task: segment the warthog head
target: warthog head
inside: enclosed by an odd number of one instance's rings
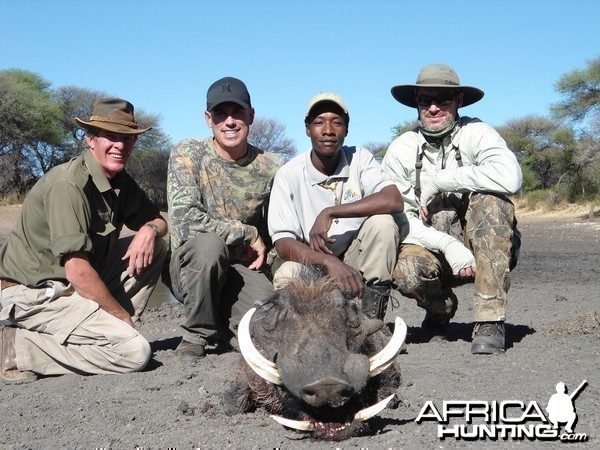
[[[406,326],[400,318],[396,319],[393,337],[380,320],[372,319],[361,313],[358,300],[345,298],[333,282],[314,270],[306,269],[283,289],[247,313],[239,325],[238,338],[241,352],[245,360],[233,389],[237,411],[247,412],[257,407],[264,407],[271,413],[281,415],[272,417],[287,427],[310,432],[316,439],[341,440],[367,431],[366,420],[382,411],[393,398],[400,381],[400,372],[395,362],[406,336]]]

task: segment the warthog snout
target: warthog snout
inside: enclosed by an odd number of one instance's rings
[[[349,384],[336,378],[330,377],[320,379],[313,383],[304,386],[300,391],[302,400],[308,404],[315,407],[325,406],[338,407],[345,404],[355,393],[355,389]]]

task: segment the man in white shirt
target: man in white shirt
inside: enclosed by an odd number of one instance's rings
[[[398,228],[391,214],[403,211],[403,202],[400,193],[390,178],[384,174],[379,164],[367,149],[343,146],[348,131],[349,113],[342,98],[334,93],[320,93],[311,100],[305,118],[306,134],[311,138],[312,148],[305,153],[297,156],[281,168],[276,175],[271,193],[268,221],[269,231],[279,256],[284,262],[274,275],[274,288],[280,288],[303,264],[316,265],[334,279],[345,294],[363,299],[363,311],[372,317],[383,319],[392,282],[392,272],[396,261],[399,238]]]

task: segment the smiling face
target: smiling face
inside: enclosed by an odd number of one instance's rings
[[[311,158],[316,169],[324,173],[330,174],[335,168],[339,159],[339,152],[343,145],[348,132],[348,128],[344,117],[344,113],[339,106],[332,102],[324,102],[316,105],[311,111],[309,123],[306,126],[306,135],[311,138],[312,150]]]
[[[138,135],[117,133],[104,130],[98,130],[95,136],[89,133],[86,136],[86,142],[99,166],[107,179],[111,179],[118,173],[125,169],[125,167],[132,153]]]
[[[419,88],[417,92],[416,100],[420,121],[425,128],[432,131],[437,131],[443,129],[455,120],[458,115],[458,108],[462,106],[463,94],[450,89],[440,88]]]
[[[233,102],[226,102],[218,105],[210,111],[205,111],[205,119],[208,126],[212,129],[214,138],[214,143],[217,150],[221,155],[237,160],[245,155],[247,151],[247,140],[249,133],[249,128],[254,119],[254,108],[245,108]]]

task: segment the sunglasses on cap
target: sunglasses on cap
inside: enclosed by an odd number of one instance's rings
[[[434,97],[423,95],[419,95],[415,97],[415,100],[418,105],[422,107],[429,107],[433,103],[440,107],[449,105],[455,100],[457,93],[447,93]]]

